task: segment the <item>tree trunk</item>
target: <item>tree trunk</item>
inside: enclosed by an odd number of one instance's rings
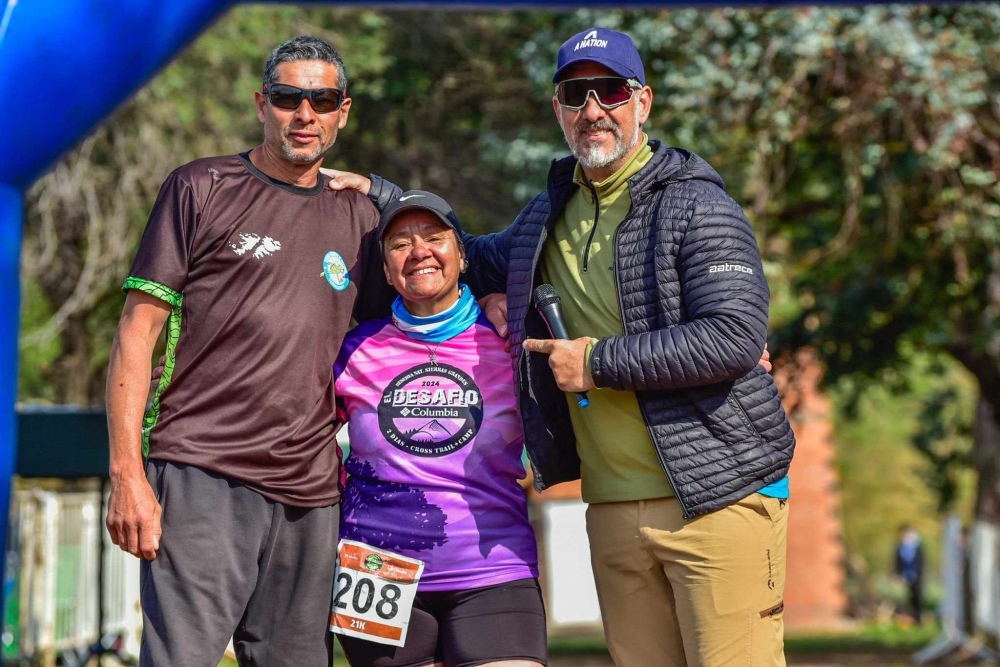
[[[90,312],[77,312],[67,318],[62,343],[62,353],[54,362],[49,374],[55,393],[56,403],[69,405],[92,406],[101,403],[102,395],[93,391],[98,384],[95,380],[95,376],[104,376],[100,369],[95,367],[93,360],[93,342],[87,324]]]
[[[979,477],[979,482],[976,509],[977,519],[987,521],[1000,526],[1000,394],[995,391],[991,392],[989,386],[981,385],[974,428],[974,461]]]
[[[973,434],[973,462],[979,478],[976,507],[976,518],[1000,526],[1000,360],[996,354],[978,352],[969,345],[955,345],[948,350],[978,380],[979,390]]]

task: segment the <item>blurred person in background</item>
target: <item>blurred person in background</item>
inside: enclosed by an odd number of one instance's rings
[[[924,555],[921,537],[912,526],[904,525],[899,528],[899,537],[895,552],[895,573],[906,586],[910,613],[916,623],[921,623],[923,597]]]

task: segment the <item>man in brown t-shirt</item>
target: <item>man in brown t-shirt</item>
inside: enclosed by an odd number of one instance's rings
[[[277,47],[266,64],[263,91],[256,93],[256,110],[264,129],[264,143],[244,154],[196,160],[175,170],[163,184],[125,286],[126,302],[111,353],[107,393],[112,485],[107,525],[114,543],[141,558],[144,626],[141,661],[145,665],[216,666],[231,635],[243,664],[329,666],[330,644],[327,626],[338,535],[339,466],[332,367],[353,315],[364,320],[361,308],[378,309],[388,297],[374,231],[379,215],[366,197],[354,191],[333,192],[319,171],[323,155],[347,122],[350,105],[342,59],[326,42],[299,36]],[[165,325],[167,330],[166,368],[150,408],[143,419],[153,348]]]

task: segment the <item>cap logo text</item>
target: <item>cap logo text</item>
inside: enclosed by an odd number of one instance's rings
[[[574,52],[582,48],[606,48],[608,44],[608,40],[598,39],[596,30],[593,30],[585,35],[583,39],[574,46]]]

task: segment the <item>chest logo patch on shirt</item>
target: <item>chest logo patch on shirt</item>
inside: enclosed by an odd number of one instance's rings
[[[453,453],[468,444],[480,430],[483,414],[482,394],[472,378],[459,369],[445,364],[433,363],[414,367],[397,376],[385,389],[378,406],[379,425],[383,436],[397,448],[417,456],[438,457]]]
[[[272,255],[281,249],[281,243],[269,236],[261,237],[257,234],[253,233],[240,233],[240,243],[231,243],[230,246],[237,255],[241,256],[248,252],[252,251],[252,256],[257,259],[261,259]]]
[[[328,251],[324,257],[323,262],[323,275],[332,287],[338,291],[342,291],[348,287],[350,281],[348,268],[344,259],[337,251]]]

